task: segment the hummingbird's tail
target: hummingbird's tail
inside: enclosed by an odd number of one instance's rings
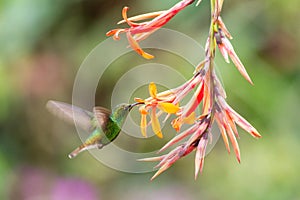
[[[98,144],[89,145],[85,144],[83,144],[77,148],[71,152],[71,153],[67,156],[71,159],[75,157],[80,153],[83,151],[90,149],[96,148],[100,148],[100,145]]]
[[[84,148],[86,147],[83,145],[82,145],[80,146],[71,152],[71,153],[67,156],[71,159],[75,157],[81,152],[85,150]]]

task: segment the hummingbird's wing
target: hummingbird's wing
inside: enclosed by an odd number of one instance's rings
[[[111,113],[111,111],[105,108],[101,107],[94,107],[93,112],[94,110],[94,115],[97,120],[98,123],[102,130],[102,131],[106,131],[105,130],[107,126],[107,123],[110,117]]]
[[[74,123],[84,130],[88,132],[90,132],[95,128],[92,122],[93,118],[93,113],[78,107],[62,102],[60,102],[51,100],[47,102],[46,106],[47,108],[50,112],[66,122],[74,124]]]

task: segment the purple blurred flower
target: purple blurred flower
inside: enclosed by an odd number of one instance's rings
[[[94,186],[86,181],[74,178],[63,177],[59,177],[53,173],[48,171],[37,168],[31,167],[30,166],[22,168],[16,174],[15,179],[11,186],[9,197],[9,199],[39,200],[99,200],[98,192]]]
[[[78,179],[70,178],[60,178],[62,179],[58,179],[56,183],[54,184],[52,192],[52,200],[95,200],[99,199],[95,188],[90,184],[84,181]]]

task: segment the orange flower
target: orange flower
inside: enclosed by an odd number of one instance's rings
[[[151,108],[151,112],[150,114],[152,129],[155,134],[160,138],[164,137],[163,136],[161,130],[157,112],[156,113],[157,108],[162,112],[164,112],[168,114],[176,114],[180,109],[179,104],[176,104],[176,105],[172,103],[175,97],[172,91],[168,91],[161,93],[157,93],[157,88],[155,84],[156,83],[151,82],[149,85],[149,93],[150,97],[144,100],[139,98],[135,98],[135,101],[145,104],[139,108],[139,109],[141,116],[141,131],[143,136],[146,137],[147,115],[150,113],[148,112]]]
[[[128,18],[127,15],[128,7],[123,7],[122,14],[123,20],[118,23],[119,24],[126,22],[130,27],[122,29],[114,29],[106,33],[107,36],[113,36],[114,40],[119,40],[119,33],[126,33],[127,38],[129,43],[133,50],[146,59],[150,59],[154,58],[154,56],[142,50],[138,43],[146,38],[154,32],[163,26],[173,18],[176,14],[189,5],[195,1],[193,0],[183,0],[176,4],[168,10],[161,11],[144,14]],[[145,22],[137,23],[137,21],[145,20],[152,19]]]
[[[146,99],[135,98],[135,101],[144,104],[144,105],[140,107],[141,121],[141,129],[142,135],[146,137],[147,115],[149,114],[151,119],[150,123],[154,132],[161,139],[162,135],[158,118],[163,112],[168,114],[165,120],[172,114],[179,116],[172,121],[172,127],[178,132],[183,124],[193,124],[197,118],[194,112],[201,102],[203,98],[204,94],[204,85],[203,76],[207,70],[208,66],[206,65],[188,81],[182,85],[176,88],[159,93],[157,91],[157,87],[152,81],[149,85],[149,93],[150,97]],[[179,107],[179,103],[187,94],[193,90],[197,85],[197,89],[192,99],[183,107]],[[157,113],[157,109],[161,110]]]

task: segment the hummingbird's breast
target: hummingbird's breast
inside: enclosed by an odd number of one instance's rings
[[[107,122],[105,130],[103,130],[105,137],[104,136],[101,140],[101,143],[105,145],[106,144],[110,143],[111,142],[117,137],[121,130],[121,129],[115,121],[113,121],[110,117],[109,120]]]

